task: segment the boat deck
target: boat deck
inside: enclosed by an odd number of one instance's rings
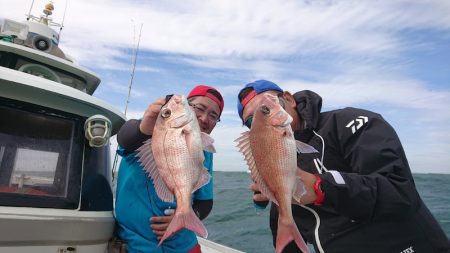
[[[202,252],[207,253],[245,253],[242,251],[240,251],[223,245],[198,237],[199,244],[201,245]]]

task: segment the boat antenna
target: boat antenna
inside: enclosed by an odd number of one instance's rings
[[[64,26],[65,17],[68,3],[68,1],[66,0],[65,3],[65,7],[62,21],[59,31],[58,35],[58,39],[60,40],[60,36],[63,28]]]
[[[28,22],[31,16],[31,12],[34,4],[34,0],[32,0],[32,1],[29,12],[27,16],[27,20]]]
[[[129,102],[131,93],[131,90],[134,78],[136,65],[137,57],[139,49],[140,42],[143,24],[141,22],[140,28],[139,35],[136,46],[133,46],[132,57],[132,64],[130,78],[128,88],[128,93],[124,111],[125,116],[126,116]],[[116,172],[117,170],[118,154],[117,152],[119,148],[117,143],[117,146],[114,159],[112,171],[112,181],[114,181]],[[135,44],[135,34],[136,34],[135,30],[135,26],[133,26],[133,44]]]

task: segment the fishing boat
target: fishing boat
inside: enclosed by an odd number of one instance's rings
[[[115,224],[113,207],[110,138],[115,135],[126,120],[124,113],[106,102],[93,96],[101,81],[96,74],[81,66],[59,47],[59,33],[51,27],[58,27],[62,29],[63,25],[53,22],[51,17],[54,7],[51,1],[45,7],[41,16],[34,16],[29,13],[25,21],[21,22],[5,19],[0,23],[0,225],[0,253],[35,252],[66,252],[97,253],[126,252],[126,243],[114,237]],[[199,238],[204,253],[241,252],[222,245]]]

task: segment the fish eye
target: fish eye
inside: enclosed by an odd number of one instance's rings
[[[171,116],[171,110],[168,108],[164,108],[163,110],[162,108],[161,115],[163,118],[167,118]]]
[[[265,115],[266,115],[270,114],[270,110],[266,105],[262,105],[260,111],[261,109],[261,112]]]

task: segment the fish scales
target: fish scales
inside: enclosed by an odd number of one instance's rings
[[[243,153],[250,170],[252,179],[259,185],[261,192],[276,204],[279,212],[278,223],[278,228],[276,242],[276,252],[280,253],[283,249],[290,241],[294,240],[301,250],[306,253],[310,253],[294,222],[291,205],[294,197],[298,202],[300,199],[296,177],[297,163],[296,161],[297,143],[294,138],[290,125],[292,118],[281,106],[277,97],[270,94],[264,94],[264,96],[258,104],[253,115],[253,122],[250,130],[244,133],[237,139],[239,150]]]
[[[165,169],[160,171],[162,177],[166,178],[166,183],[170,189],[177,190],[183,189],[190,192],[192,191],[193,183],[196,178],[198,178],[200,171],[196,168],[204,166],[202,164],[204,159],[202,149],[195,150],[200,144],[192,145],[192,155],[190,155],[185,138],[181,138],[183,134],[181,129],[175,129],[173,130],[169,128],[165,133],[160,135],[157,133],[153,134],[154,144],[152,147],[153,153],[160,152],[163,158],[158,160],[157,166]],[[160,139],[159,146],[155,143]],[[194,161],[200,161],[196,165]],[[162,136],[163,138],[159,138],[158,136]],[[161,149],[161,151],[155,149]],[[180,195],[181,197],[185,195]]]
[[[207,230],[194,212],[191,205],[192,193],[209,182],[210,176],[206,168],[203,167],[204,156],[203,149],[213,152],[214,148],[212,145],[213,140],[207,134],[201,133],[196,116],[189,105],[185,97],[174,95],[162,108],[154,126],[152,137],[139,148],[137,156],[144,169],[153,180],[154,187],[157,194],[163,201],[170,202],[176,200],[176,207],[173,219],[169,224],[165,233],[162,237],[159,244],[181,229],[186,228],[191,230],[204,237],[207,237]]]
[[[253,154],[257,168],[262,178],[274,195],[276,202],[283,201],[283,204],[278,203],[282,207],[286,206],[284,202],[290,202],[290,197],[293,195],[289,191],[293,188],[294,184],[295,172],[292,168],[296,168],[296,161],[295,142],[288,138],[286,138],[286,135],[291,134],[287,130],[279,131],[273,131],[266,127],[264,128],[259,128],[256,124],[250,134],[250,144],[253,149]],[[255,119],[256,123],[259,119]]]

